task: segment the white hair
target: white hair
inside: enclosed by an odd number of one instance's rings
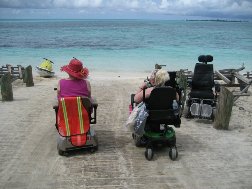
[[[155,79],[156,74],[158,70],[159,69],[156,69],[152,71],[150,75],[150,79]]]
[[[157,71],[155,79],[155,85],[158,86],[164,86],[166,82],[166,81],[170,80],[170,77],[167,70],[163,69],[161,69]]]

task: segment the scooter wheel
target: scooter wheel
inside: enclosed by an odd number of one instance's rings
[[[185,118],[189,119],[192,118],[191,111],[190,113],[190,108],[187,106],[185,106],[182,114],[183,114]]]
[[[132,138],[135,139],[135,135],[136,134],[132,133]]]
[[[145,154],[145,158],[150,161],[153,159],[153,154],[154,156],[153,149],[151,148],[146,148]]]
[[[90,152],[93,153],[97,151],[98,150],[98,146],[96,146],[91,148],[90,147]]]
[[[175,161],[178,156],[178,152],[176,147],[171,147],[173,148],[170,148],[169,152],[169,156],[171,160]]]
[[[216,112],[217,112],[216,108],[213,108],[211,118],[212,121],[214,122],[216,116]]]
[[[141,147],[142,143],[141,141],[141,137],[135,135],[134,141],[135,143],[136,148],[137,147]]]
[[[58,146],[57,145],[57,150],[59,155],[61,156],[65,156],[66,154],[66,152],[61,150],[61,148],[60,150]]]

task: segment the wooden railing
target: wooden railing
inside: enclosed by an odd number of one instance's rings
[[[7,66],[4,66],[0,67],[0,78],[5,74],[9,72],[13,78],[14,79],[22,79],[23,77],[23,75],[24,67],[23,67],[20,65],[14,66],[7,64],[5,65]]]
[[[252,72],[247,72],[244,74],[242,75],[249,79],[252,79]]]

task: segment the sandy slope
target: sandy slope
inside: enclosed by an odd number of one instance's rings
[[[0,188],[45,188],[49,189],[56,188],[110,188],[155,188],[159,189],[178,188],[200,189],[205,188],[252,188],[252,182],[252,97],[241,97],[234,108],[229,131],[214,130],[211,122],[200,120],[188,120],[183,118],[181,128],[176,129],[179,157],[176,162],[169,159],[167,149],[160,149],[156,151],[153,161],[147,161],[144,156],[145,149],[135,147],[132,140],[131,134],[123,127],[128,115],[128,105],[130,101],[130,94],[134,92],[139,84],[143,81],[145,74],[140,78],[121,74],[117,74],[107,77],[99,74],[95,77],[91,77],[92,92],[99,104],[98,109],[98,122],[95,127],[99,140],[99,150],[93,154],[88,152],[74,153],[67,157],[59,157],[56,150],[56,131],[54,127],[55,117],[52,107],[55,96],[53,89],[56,85],[58,79],[34,79],[35,86],[28,88],[17,81],[13,90],[15,100],[11,102],[0,102]]]

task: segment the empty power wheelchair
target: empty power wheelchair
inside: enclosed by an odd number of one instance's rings
[[[57,139],[57,149],[59,155],[66,155],[68,151],[83,149],[88,149],[92,152],[98,149],[98,140],[96,134],[94,130],[90,124],[96,124],[96,113],[98,104],[96,103],[91,104],[90,98],[84,97],[64,97],[59,100],[58,105],[53,107],[55,111],[56,115],[56,121],[55,125],[58,132]]]
[[[140,136],[135,133],[132,133],[132,136],[137,147],[146,146],[145,156],[147,160],[152,160],[154,153],[154,147],[159,145],[168,146],[169,148],[169,156],[173,161],[178,157],[178,153],[176,145],[176,136],[175,131],[171,125],[175,126],[175,127],[179,128],[181,123],[180,114],[180,107],[179,102],[176,101],[176,89],[168,86],[162,87],[157,87],[153,89],[148,99],[145,99],[145,94],[142,96],[144,97],[143,101],[146,105],[146,108],[149,114],[145,123],[144,132],[143,136]],[[131,104],[134,108],[134,93],[131,96]]]
[[[212,62],[214,58],[210,55],[202,55],[198,57],[198,59],[199,63],[196,63],[191,83],[190,84],[190,91],[186,102],[185,115],[188,118],[198,118],[214,120],[216,110],[217,94],[216,92],[219,91],[219,86],[216,84],[215,86],[214,77],[213,64],[208,64],[208,62]]]

